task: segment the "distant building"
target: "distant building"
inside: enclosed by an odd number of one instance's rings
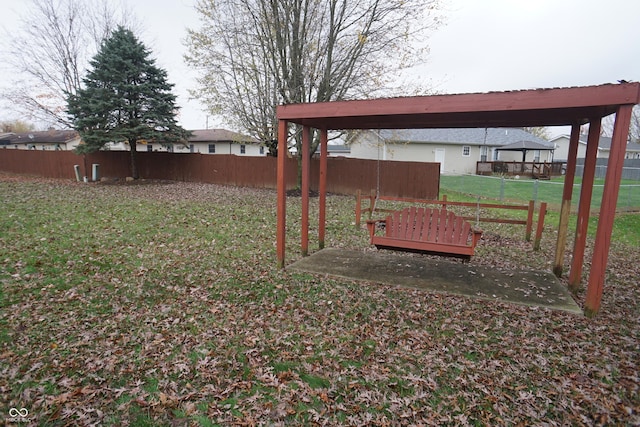
[[[188,142],[189,146],[176,146],[173,152],[190,152],[208,154],[233,154],[241,156],[266,156],[267,151],[263,144],[254,138],[235,132],[223,129],[209,129],[205,130],[196,130],[192,131],[192,136]]]
[[[167,146],[159,142],[141,140],[135,145],[138,152],[155,151],[212,154],[232,154],[242,156],[266,156],[266,148],[254,138],[224,129],[208,129],[206,130],[193,130],[191,136],[186,144],[175,144]],[[78,132],[71,130],[49,130],[47,131],[37,131],[22,133],[8,133],[0,134],[0,148],[43,150],[72,150],[82,143]],[[125,142],[115,142],[105,145],[104,150],[123,151],[129,151],[129,145]]]
[[[427,162],[441,163],[441,173],[476,173],[476,166],[478,161],[533,162],[550,162],[554,160],[554,144],[518,128],[454,128],[452,129],[420,129],[365,131],[358,133],[352,140],[350,157],[369,159]]]
[[[555,159],[558,161],[562,161],[566,162],[568,158],[570,135],[560,135],[549,141],[555,145]],[[610,152],[612,139],[610,137],[600,136],[598,144],[597,158],[608,158]],[[626,148],[625,159],[640,159],[640,144],[632,142],[628,142]],[[580,135],[579,140],[577,158],[582,159],[586,158],[587,135]]]
[[[0,135],[0,148],[6,148],[32,150],[73,150],[82,142],[78,132],[71,130],[49,130],[47,131],[36,131],[21,133],[11,133]]]
[[[205,130],[192,130],[192,135],[188,140],[186,144],[175,144],[167,146],[159,142],[151,141],[142,141],[137,143],[137,151],[160,151],[182,153],[223,154],[233,154],[241,156],[261,156],[266,155],[266,150],[256,139],[239,133],[223,129],[207,129]],[[115,144],[110,144],[107,149],[112,150],[129,150],[127,143],[119,143]]]

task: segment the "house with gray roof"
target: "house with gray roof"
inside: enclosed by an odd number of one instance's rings
[[[377,160],[387,160],[429,162],[440,163],[441,173],[461,174],[466,173],[475,174],[477,161],[534,162],[553,162],[554,144],[518,128],[455,128],[451,129],[425,129],[377,130],[360,132],[352,138],[350,157]]]
[[[560,135],[550,140],[555,146],[555,157],[557,160],[566,161],[568,157],[570,135]],[[611,137],[600,136],[598,145],[597,158],[601,158],[605,159],[609,157],[611,146]],[[640,159],[640,144],[635,142],[628,142],[626,148],[625,159]],[[583,159],[586,157],[587,135],[580,135],[578,148],[577,159]]]
[[[186,144],[174,144],[170,146],[165,145],[158,141],[140,141],[137,145],[137,151],[149,151],[147,152],[166,151],[181,153],[224,154],[232,154],[242,156],[266,156],[266,148],[256,139],[239,133],[224,129],[202,129],[200,130],[191,130],[192,135],[189,138]],[[123,142],[109,144],[105,149],[112,150],[129,150],[128,144]]]
[[[192,130],[192,135],[188,141],[188,147],[184,147],[176,146],[174,151],[179,153],[180,151],[208,154],[231,154],[243,156],[266,156],[267,151],[262,143],[256,139],[239,133],[224,129],[206,129],[204,130]]]
[[[11,133],[0,136],[0,147],[5,148],[35,150],[72,150],[82,142],[80,136],[77,131],[69,130],[59,130],[52,129],[45,131],[33,131],[21,133]]]

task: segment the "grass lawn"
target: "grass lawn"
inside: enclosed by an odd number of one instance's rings
[[[441,175],[441,195],[453,192],[478,196],[482,198],[515,202],[526,202],[533,199],[546,202],[551,206],[559,208],[562,202],[564,177],[556,177],[548,181],[541,180],[537,181],[524,177],[520,179],[507,178],[503,180],[499,177],[471,175]],[[622,180],[618,197],[618,209],[622,211],[640,211],[640,181]],[[604,179],[596,179],[594,183],[591,206],[591,211],[595,213],[599,211],[604,187]],[[581,183],[581,178],[576,176],[572,198],[572,206],[576,210],[580,199]]]
[[[593,319],[547,310],[278,270],[275,257],[276,192],[191,183],[155,182],[110,185],[21,178],[0,173],[0,419],[10,424],[9,408],[26,408],[31,425],[181,426],[246,425],[629,425],[640,423],[639,372],[640,325],[639,242],[622,240],[630,228],[638,228],[637,214],[616,223],[600,316]],[[546,226],[541,251],[533,251],[521,227],[489,224],[472,262],[501,268],[550,269],[555,247],[554,225]],[[354,228],[354,197],[328,196],[327,246],[369,250],[367,230]],[[300,199],[288,198],[288,263],[298,258]],[[312,199],[312,218],[317,218],[317,201]],[[584,288],[574,297],[580,305],[584,299]],[[317,235],[313,219],[311,236]]]

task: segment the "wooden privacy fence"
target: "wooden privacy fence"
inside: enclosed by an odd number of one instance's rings
[[[273,157],[261,157],[191,153],[137,152],[138,168],[140,178],[211,183],[246,187],[276,189],[277,159]],[[439,164],[414,162],[382,161],[345,158],[327,158],[327,191],[336,194],[352,194],[359,188],[379,188],[382,195],[396,197],[411,197],[429,199],[437,199],[439,195]],[[130,151],[101,151],[89,154],[79,155],[69,151],[51,151],[0,149],[0,171],[54,178],[76,180],[74,166],[78,165],[80,176],[91,179],[93,164],[99,165],[99,178],[122,179],[130,175]],[[297,158],[287,158],[287,189],[297,188]],[[311,159],[311,189],[317,191],[319,186],[319,159]]]
[[[374,212],[392,212],[398,209],[388,209],[380,208],[376,206],[377,201],[385,201],[400,202],[424,205],[440,205],[444,210],[449,206],[459,206],[476,208],[477,212],[477,216],[469,216],[457,215],[466,220],[474,220],[478,222],[492,222],[496,223],[525,225],[525,237],[526,241],[531,241],[531,236],[533,228],[535,206],[535,202],[531,199],[527,205],[481,203],[448,201],[445,194],[441,200],[428,200],[412,198],[403,198],[378,195],[374,189],[367,195],[363,195],[361,191],[357,189],[356,194],[356,205],[355,210],[356,222],[356,226],[360,227],[362,213],[367,211],[370,220]],[[480,216],[480,209],[499,210],[516,210],[527,211],[527,219],[523,220],[501,217],[484,217]],[[539,250],[547,208],[547,202],[541,202],[539,210],[534,243],[534,250]],[[370,202],[365,208],[362,203],[366,200]]]
[[[440,163],[388,161],[383,161],[338,157],[336,158],[328,158],[327,171],[327,192],[339,194],[353,194],[358,188],[377,188],[380,195],[392,197],[411,197],[427,199],[435,199],[439,198],[440,172]],[[317,190],[319,170],[319,163],[318,159],[313,159],[311,165],[311,188]]]

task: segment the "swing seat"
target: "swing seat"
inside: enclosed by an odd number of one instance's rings
[[[393,212],[384,219],[368,220],[367,225],[370,233],[371,243],[379,249],[386,249],[424,253],[468,259],[473,256],[475,247],[480,239],[482,231],[474,229],[469,222],[445,209],[438,209],[409,207],[405,209]],[[383,236],[376,233],[381,230],[385,230]]]

